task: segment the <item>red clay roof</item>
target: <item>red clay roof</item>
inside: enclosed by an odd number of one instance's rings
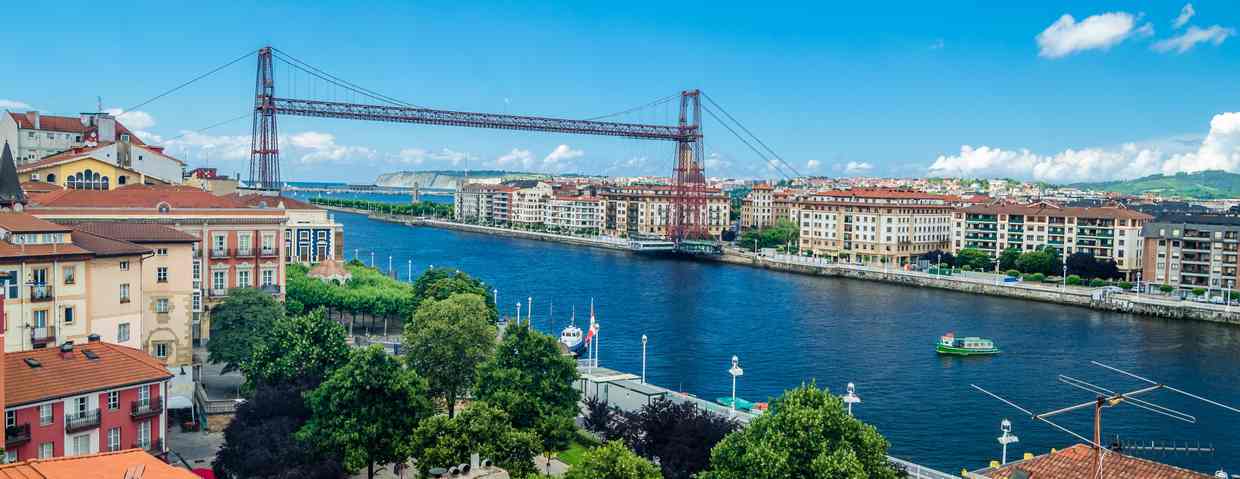
[[[172,377],[164,365],[143,351],[100,341],[96,341],[74,346],[67,358],[61,356],[59,347],[50,347],[20,352],[10,352],[5,355],[6,381],[5,386],[5,406],[9,408],[42,401],[62,398],[131,385],[161,381]],[[24,361],[28,358],[36,360],[42,365],[34,369]],[[94,352],[99,359],[87,359],[84,354],[85,349]]]
[[[979,471],[980,475],[994,479],[1008,479],[1018,470],[1024,470],[1033,479],[1097,479],[1097,454],[1092,447],[1082,444],[1078,444],[1064,450],[1009,464],[996,469]],[[1107,452],[1103,457],[1101,479],[1208,479],[1212,476],[1144,459],[1128,456],[1115,452]]]
[[[29,214],[9,211],[0,212],[0,228],[11,232],[18,233],[65,232],[71,231],[71,228],[44,220],[40,219]]]
[[[200,479],[197,475],[187,470],[172,466],[140,449],[131,449],[122,451],[101,453],[89,455],[27,460],[0,466],[0,479],[120,479],[127,477],[126,472],[136,466],[143,468],[142,479]]]
[[[79,133],[83,134],[84,142],[88,133],[98,130],[97,128],[83,125],[80,117],[71,117],[40,114],[40,130]],[[24,112],[20,113],[10,112],[10,114],[17,123],[21,129],[33,129],[34,125]],[[123,134],[129,134],[131,143],[139,145],[145,144],[117,119],[116,124],[116,133],[118,137]],[[105,139],[101,142],[111,142],[117,139]]]
[[[948,200],[947,196],[928,193],[914,190],[898,189],[876,188],[853,188],[855,189],[827,191],[815,193],[815,196],[846,197],[867,198],[910,199],[931,199]]]
[[[68,224],[74,229],[109,238],[136,243],[195,243],[199,241],[197,237],[173,228],[152,223],[116,222],[78,222]]]
[[[155,208],[161,203],[166,203],[172,208],[246,208],[245,205],[227,197],[218,196],[194,187],[173,185],[140,185],[134,184],[108,191],[90,190],[76,190],[68,189],[37,195],[31,200],[34,205],[49,207],[83,207],[100,208],[117,207],[140,208]]]
[[[25,181],[20,183],[22,188],[25,193],[30,194],[43,193],[60,190],[65,188],[56,184],[39,181]]]
[[[1016,214],[1028,216],[1047,216],[1072,217],[1123,219],[1146,220],[1154,219],[1153,217],[1141,212],[1121,207],[1110,206],[1096,207],[1062,207],[1044,202],[1027,205],[1015,204],[1003,202],[995,202],[990,204],[969,206],[961,210],[966,213],[979,214]]]
[[[8,260],[4,263],[11,263],[19,259],[26,259],[43,258],[48,259],[58,257],[89,257],[92,253],[74,244],[45,244],[23,245],[14,245],[0,240],[0,260]]]
[[[298,200],[288,197],[279,197],[259,195],[242,195],[237,193],[233,193],[225,196],[234,201],[247,206],[255,208],[277,208],[280,203],[283,203],[285,209],[314,210],[322,209],[317,206]]]
[[[105,237],[82,231],[75,231],[72,235],[72,239],[74,244],[101,257],[141,255],[152,253],[150,249],[134,243]]]

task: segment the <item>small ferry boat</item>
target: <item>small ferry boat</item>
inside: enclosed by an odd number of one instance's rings
[[[972,337],[956,338],[953,333],[949,332],[941,337],[936,346],[936,351],[940,354],[965,356],[972,355],[991,355],[1001,353],[991,340],[978,337]]]
[[[571,354],[578,355],[585,349],[587,343],[584,340],[584,334],[583,330],[575,325],[575,307],[570,318],[570,324],[562,330],[559,340],[568,350]]]

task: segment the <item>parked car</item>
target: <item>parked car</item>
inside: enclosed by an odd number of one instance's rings
[[[1102,290],[1107,293],[1123,293],[1124,291],[1123,289],[1117,286],[1106,286],[1102,288]]]

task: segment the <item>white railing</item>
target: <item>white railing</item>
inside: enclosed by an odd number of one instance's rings
[[[891,456],[888,456],[888,461],[894,465],[903,468],[911,479],[961,479],[960,476],[946,473]]]

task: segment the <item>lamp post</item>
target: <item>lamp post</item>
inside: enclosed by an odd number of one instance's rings
[[[408,260],[407,269],[407,280],[411,283],[413,282],[412,275],[412,259]]]
[[[375,252],[373,251],[371,251],[371,258],[370,265],[373,269],[375,265]]]
[[[641,337],[642,347],[642,356],[641,377],[641,381],[643,384],[646,383],[646,370],[647,346],[648,340],[647,335],[643,334]]]
[[[1066,292],[1066,286],[1067,286],[1066,282],[1067,278],[1067,268],[1066,259],[1063,264],[1062,285],[1062,286]]]
[[[1011,422],[1006,418],[1001,421],[1001,427],[1002,435],[996,439],[1002,446],[1002,452],[1001,465],[1006,464],[1007,462],[1007,448],[1008,444],[1019,442],[1019,438],[1015,435],[1011,434],[1012,428]]]
[[[739,367],[739,360],[737,356],[733,354],[731,361],[732,366],[728,371],[732,377],[732,398],[730,406],[732,416],[735,416],[736,408],[736,378],[743,375],[743,369]]]
[[[855,383],[849,382],[846,388],[846,394],[841,399],[846,403],[850,417],[853,416],[853,404],[858,404],[862,402],[861,398],[856,393]]]
[[[498,289],[496,288],[494,289],[493,290],[493,303],[496,305],[497,309],[499,304],[498,299]]]
[[[521,315],[520,313],[522,304],[518,301],[516,304],[516,308],[517,312],[516,317],[516,324],[519,325],[520,323],[520,319]]]
[[[527,318],[527,325],[532,325],[531,321],[532,317],[532,296],[526,298],[528,302],[526,316]]]
[[[388,273],[389,275],[393,275],[393,258],[390,254],[389,256],[388,269]]]

